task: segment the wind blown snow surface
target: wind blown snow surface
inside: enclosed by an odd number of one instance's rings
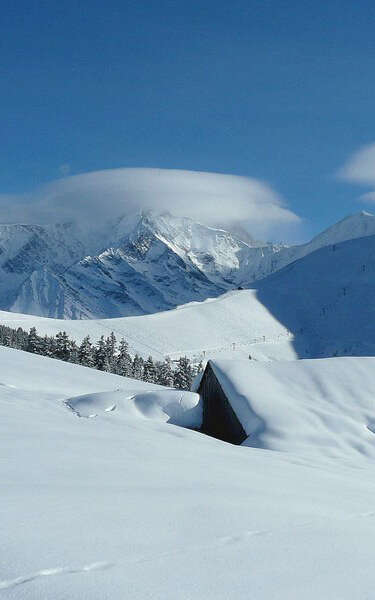
[[[138,388],[132,389],[132,382],[129,381],[128,385],[113,392],[105,392],[86,394],[67,399],[65,403],[77,416],[90,418],[99,416],[104,412],[120,411],[123,419],[138,417],[169,423],[185,427],[200,428],[202,420],[202,413],[198,394],[186,391],[162,388],[151,390],[146,387],[140,392]]]
[[[323,397],[327,406],[332,393],[319,389],[326,376],[325,366],[329,361],[329,386],[333,387],[336,375],[339,387],[331,415],[347,406],[332,441],[332,451],[341,437],[346,440],[343,450],[322,456],[314,450],[320,439],[308,440],[311,451],[301,452],[292,434],[278,450],[233,446],[157,419],[144,418],[145,397],[161,392],[161,388],[10,349],[0,348],[0,435],[1,479],[0,592],[13,600],[55,600],[152,599],[215,600],[251,598],[258,600],[298,600],[371,598],[375,582],[373,566],[373,544],[375,525],[373,463],[368,452],[352,452],[348,461],[345,449],[355,420],[363,417],[364,430],[375,414],[369,399],[361,401],[363,389],[367,394],[375,378],[372,359],[316,361],[317,369],[322,365],[322,375],[306,374],[291,391],[292,397],[304,404],[304,411],[279,395],[288,392],[285,381],[277,388],[272,426],[286,432],[288,419],[308,433],[310,421],[316,420],[321,432],[324,427]],[[126,393],[140,394],[140,408],[123,409]],[[264,364],[264,385],[271,398],[276,373],[267,376]],[[296,395],[305,383],[313,383],[307,400]],[[310,400],[318,394],[318,408],[323,417],[316,418]],[[78,418],[78,412],[90,417],[93,408],[98,418]],[[326,420],[332,428],[333,415]],[[357,430],[352,431],[353,448]],[[358,444],[364,440],[358,431]],[[295,408],[297,417],[288,414]]]

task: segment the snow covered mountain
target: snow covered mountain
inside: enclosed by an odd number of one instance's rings
[[[203,225],[186,218],[176,218],[169,214],[157,215],[151,212],[119,218],[116,222],[99,224],[94,232],[72,223],[44,227],[32,225],[0,225],[0,308],[14,312],[66,319],[108,318],[148,314],[171,309],[183,304],[219,296],[228,290],[245,287],[322,247],[332,245],[346,240],[375,234],[375,218],[368,213],[361,213],[345,219],[303,245],[289,247],[242,240],[235,234]]]
[[[1,322],[6,325],[28,329],[34,324],[41,334],[55,334],[62,329],[79,342],[88,334],[95,340],[113,330],[118,338],[124,337],[128,340],[132,353],[137,352],[146,357],[150,354],[157,358],[169,355],[173,358],[186,355],[195,360],[234,356],[245,359],[249,355],[258,360],[332,356],[337,355],[375,355],[375,327],[373,299],[375,292],[375,234],[334,244],[317,249],[265,278],[252,284],[252,289],[230,291],[219,297],[196,303],[190,303],[176,309],[143,316],[95,320],[57,320],[0,311]]]
[[[66,269],[91,251],[95,251],[104,241],[103,233],[99,230],[95,235],[71,222],[70,224],[44,226],[15,224],[11,225],[0,225],[0,306],[6,306],[11,310],[13,305],[19,303],[26,308],[26,312],[44,315],[43,308],[50,299],[53,283],[57,291],[59,287],[59,278]],[[26,296],[28,300],[25,306]]]
[[[202,225],[186,218],[175,218],[168,214],[160,215],[147,213],[120,219],[113,223],[99,225],[96,231],[91,233],[73,224],[50,226],[0,225],[0,307],[6,310],[52,317],[73,319],[137,315],[167,310],[181,304],[220,295],[227,290],[245,283],[249,279],[263,275],[262,264],[265,256],[278,252],[280,246],[244,242],[231,233]]]

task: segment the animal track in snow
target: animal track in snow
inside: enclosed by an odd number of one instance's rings
[[[86,572],[109,569],[113,567],[114,563],[104,562],[97,562],[75,568],[73,567],[60,567],[47,569],[43,569],[27,575],[18,577],[14,579],[0,581],[0,590],[7,589],[30,582],[34,580],[42,577],[58,575],[82,573]]]
[[[225,544],[240,543],[244,541],[248,538],[255,536],[272,535],[272,532],[267,530],[247,530],[239,534],[231,536],[225,536],[220,538],[219,541],[221,544]]]

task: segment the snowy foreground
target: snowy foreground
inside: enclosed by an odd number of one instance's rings
[[[375,414],[369,395],[356,409],[356,392],[365,373],[365,394],[375,388],[374,359],[333,359],[331,369],[336,370],[341,394],[335,399],[348,409],[330,438],[334,450],[342,434],[346,440],[343,449],[322,458],[318,452],[300,452],[297,444],[277,450],[233,446],[163,421],[180,422],[189,412],[197,418],[196,395],[165,397],[175,392],[18,351],[0,348],[0,513],[1,593],[4,598],[36,600],[118,600],[122,599],[199,600],[249,599],[263,600],[372,599],[375,580],[373,565],[373,542],[375,533],[374,468],[369,452],[355,451],[356,423],[362,419],[363,431],[371,445],[370,417]],[[319,415],[309,414],[303,398],[305,414],[299,409],[296,415],[318,426],[319,431],[334,429],[336,407],[319,406]],[[284,429],[295,407],[276,397],[273,427]],[[321,388],[320,397],[332,394],[333,372],[327,394]],[[311,379],[319,389],[319,377],[311,373]],[[264,373],[266,392],[272,379]],[[319,445],[319,439],[309,439],[310,445]],[[343,364],[348,364],[344,381]]]

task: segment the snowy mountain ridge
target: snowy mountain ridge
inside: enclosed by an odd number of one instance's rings
[[[156,214],[151,211],[119,218],[114,222],[99,224],[94,232],[80,224],[70,223],[45,226],[35,225],[0,225],[0,308],[15,312],[67,319],[107,318],[142,315],[168,310],[193,301],[201,301],[239,287],[246,287],[293,262],[320,248],[351,239],[375,234],[375,217],[365,212],[344,219],[320,234],[307,244],[289,247],[275,244],[264,244],[251,240],[243,241],[236,235],[224,230],[206,226],[187,218],[173,216],[167,213]]]
[[[375,235],[345,241],[320,248],[263,279],[252,284],[250,289],[232,290],[216,298],[212,297],[202,302],[191,302],[175,309],[152,314],[110,319],[61,320],[0,311],[1,323],[10,327],[27,329],[34,325],[40,334],[54,335],[63,329],[79,343],[87,334],[94,340],[113,331],[118,339],[125,338],[133,355],[138,353],[146,358],[150,355],[163,360],[168,354],[173,360],[185,355],[196,362],[210,358],[252,358],[256,361],[353,355],[375,356],[375,323],[371,299],[375,293]]]

